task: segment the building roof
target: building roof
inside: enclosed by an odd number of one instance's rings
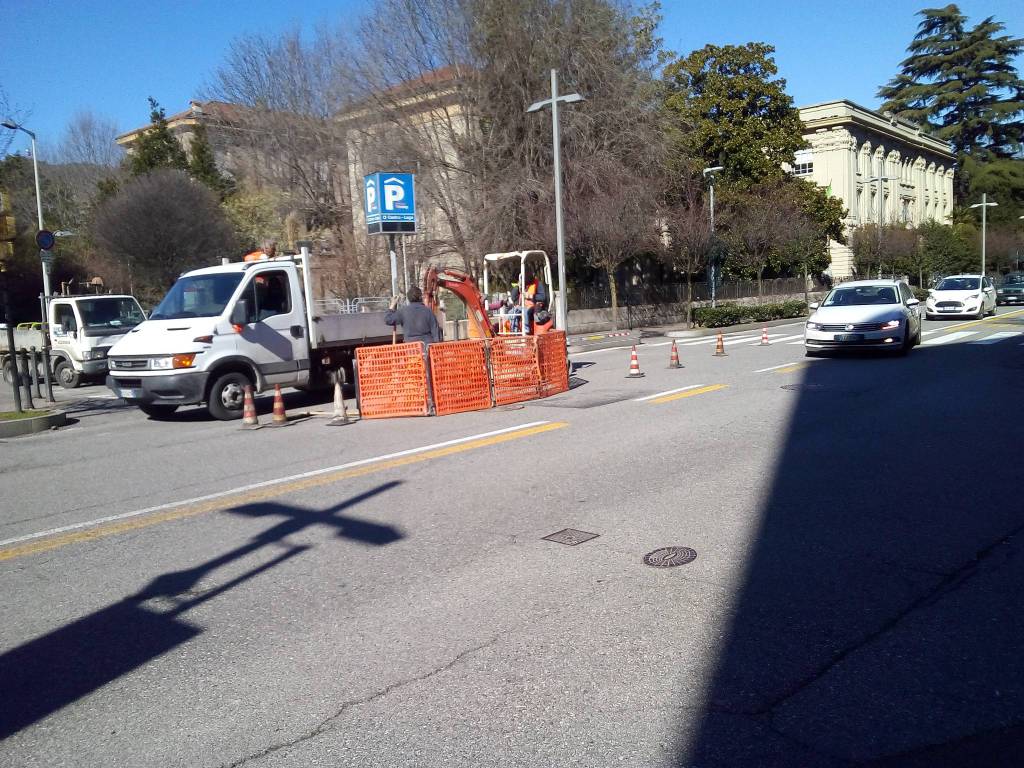
[[[188,125],[194,125],[202,118],[211,118],[216,121],[229,123],[238,121],[251,111],[247,106],[218,101],[200,101],[192,100],[188,109],[166,117],[166,121],[170,129]],[[141,134],[153,128],[151,123],[118,135],[115,139],[116,143],[123,144],[130,143]]]
[[[907,120],[874,111],[848,100],[838,100],[799,107],[800,117],[808,134],[817,130],[838,127],[850,123],[858,125],[874,133],[887,136],[891,139],[939,156],[951,162],[956,159],[948,144],[934,137],[922,130],[921,126]]]

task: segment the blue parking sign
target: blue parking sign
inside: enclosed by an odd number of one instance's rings
[[[364,176],[364,206],[369,234],[410,234],[416,232],[416,219],[414,173],[390,173],[378,172]]]

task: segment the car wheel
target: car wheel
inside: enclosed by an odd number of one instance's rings
[[[220,420],[233,420],[241,418],[243,414],[244,398],[244,387],[253,385],[251,381],[244,373],[232,372],[223,375],[216,379],[209,392],[207,408],[210,414]]]
[[[919,346],[922,342],[922,329],[920,325],[919,325],[915,335],[912,341],[912,346]]]
[[[66,389],[75,389],[81,384],[81,376],[67,360],[60,360],[54,369],[55,377],[60,385]]]
[[[166,419],[173,415],[177,410],[179,406],[175,405],[161,404],[145,404],[141,403],[137,405],[141,411],[152,419],[157,420],[161,420]]]

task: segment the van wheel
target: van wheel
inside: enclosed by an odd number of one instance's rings
[[[61,360],[56,366],[54,371],[56,379],[61,386],[66,389],[73,389],[78,387],[81,382],[81,376],[67,360]]]
[[[217,378],[210,389],[207,406],[209,413],[217,419],[222,420],[233,420],[241,418],[243,414],[244,398],[244,387],[253,385],[251,381],[244,373],[231,372]]]

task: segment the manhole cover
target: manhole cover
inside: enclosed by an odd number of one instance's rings
[[[802,383],[800,384],[789,384],[780,386],[782,389],[790,391],[815,391],[823,389],[825,385],[814,383]]]
[[[514,411],[521,410],[525,407],[520,404],[514,404],[510,405],[502,406],[496,409],[502,411]]]
[[[687,564],[696,559],[697,555],[696,551],[690,547],[673,546],[658,549],[645,555],[643,559],[644,563],[650,566],[663,568],[677,566]]]
[[[598,534],[568,528],[541,538],[546,540],[571,546],[574,546],[583,543],[599,536]]]

